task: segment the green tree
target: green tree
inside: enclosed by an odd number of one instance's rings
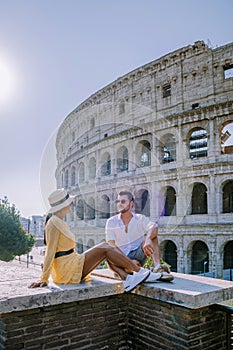
[[[15,205],[11,205],[5,196],[4,199],[0,199],[0,260],[6,261],[8,262],[14,259],[15,256],[19,256],[30,252],[35,242],[34,238],[31,234],[27,234],[26,230],[23,227],[20,222],[20,214]]]

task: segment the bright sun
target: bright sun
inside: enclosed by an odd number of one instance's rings
[[[13,94],[15,87],[15,77],[14,73],[12,68],[11,70],[10,64],[5,61],[0,57],[0,103],[1,105],[8,101],[9,99]]]

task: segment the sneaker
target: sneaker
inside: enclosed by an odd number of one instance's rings
[[[133,290],[137,285],[141,283],[150,275],[150,271],[146,269],[141,268],[139,271],[140,272],[136,272],[131,275],[128,275],[125,281],[123,281],[124,289],[125,287],[125,292],[129,292]]]
[[[144,282],[146,283],[150,283],[159,282],[160,279],[162,275],[163,274],[159,273],[150,272],[150,274],[146,279]]]
[[[171,274],[164,271],[165,272],[161,272],[161,277],[157,280],[159,281],[166,282],[170,282],[174,280],[174,276]]]
[[[157,273],[161,273],[161,277],[160,277],[159,281],[168,282],[172,282],[170,281],[174,280],[174,276],[171,273],[169,266],[166,264],[160,264],[160,265],[157,269],[153,268],[152,267],[152,272]]]
[[[158,272],[163,273],[161,272],[171,273],[169,266],[166,264],[160,264],[160,265],[157,269],[153,268],[152,271],[156,273],[160,273]]]

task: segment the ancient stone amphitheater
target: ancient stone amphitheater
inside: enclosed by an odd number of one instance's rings
[[[202,273],[216,277],[222,277],[224,272],[233,270],[233,236],[232,232],[233,216],[233,129],[233,43],[217,48],[211,48],[202,41],[198,41],[193,44],[169,53],[126,74],[92,95],[67,116],[58,131],[56,143],[58,165],[56,175],[57,186],[66,188],[70,193],[79,194],[71,214],[67,219],[76,235],[79,252],[104,240],[104,227],[107,218],[116,213],[115,199],[119,190],[128,189],[132,191],[135,197],[135,211],[146,215],[159,223],[159,239],[163,258],[172,265],[172,271],[196,274]]]

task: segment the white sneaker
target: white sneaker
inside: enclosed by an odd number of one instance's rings
[[[138,272],[133,273],[133,275],[128,275],[125,281],[123,281],[124,289],[125,287],[125,292],[129,292],[133,290],[136,286],[146,280],[150,273],[150,271],[146,269],[140,269],[140,271]]]
[[[159,282],[159,280],[161,277],[161,273],[158,273],[150,272],[150,274],[146,279],[144,282],[146,283],[150,283]]]

